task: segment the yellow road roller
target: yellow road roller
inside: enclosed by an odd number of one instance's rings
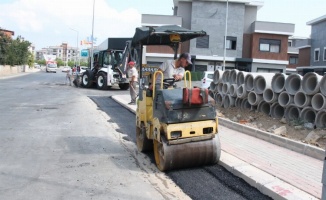
[[[159,170],[163,171],[175,169],[192,167],[204,165],[215,164],[219,161],[221,151],[218,130],[218,121],[214,101],[208,94],[208,89],[191,87],[191,73],[187,70],[184,77],[184,87],[175,87],[174,79],[164,79],[162,71],[156,71],[151,74],[152,78],[143,75],[143,65],[138,65],[140,74],[139,87],[139,91],[136,114],[136,129],[137,147],[140,152],[154,151],[155,161]],[[143,27],[137,28],[130,47],[136,51],[132,56],[138,64],[142,62],[142,54],[143,45],[169,45],[174,51],[174,55],[176,59],[180,43],[199,37],[205,36],[207,32],[201,31],[194,31],[173,25],[154,27]],[[156,83],[156,78],[159,73],[163,77],[158,85],[151,83]]]

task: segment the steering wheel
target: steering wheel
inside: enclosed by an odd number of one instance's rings
[[[176,81],[174,78],[166,78],[168,79],[163,79],[163,86],[165,89],[169,87],[174,85]]]

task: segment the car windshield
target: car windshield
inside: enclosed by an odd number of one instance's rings
[[[51,68],[56,68],[58,66],[55,64],[48,64],[48,67]]]
[[[209,74],[208,73],[207,78],[212,79],[213,79],[214,75],[215,74]]]

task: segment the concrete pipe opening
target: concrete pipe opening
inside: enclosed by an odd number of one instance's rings
[[[284,108],[277,103],[273,103],[271,107],[271,117],[278,119],[282,118],[284,115]]]
[[[300,91],[296,93],[294,97],[294,104],[298,107],[302,108],[308,106],[312,105],[311,104],[311,96],[307,95],[303,92]]]
[[[243,99],[247,97],[247,91],[245,89],[244,84],[240,85],[237,89],[237,96],[238,98],[242,98]]]
[[[223,88],[222,90],[223,86],[223,83],[221,82],[217,84],[217,92],[221,94],[223,93]]]
[[[268,102],[269,103],[273,103],[277,101],[278,100],[278,96],[279,96],[277,93],[273,92],[274,91],[270,88],[266,88],[268,89],[265,89],[263,93],[263,97],[264,101]]]
[[[247,109],[251,109],[251,106],[247,99],[243,99],[243,101],[241,103],[241,109],[243,110]]]
[[[317,128],[326,128],[326,110],[321,110],[323,111],[319,111],[316,116],[315,124]]]
[[[314,72],[309,72],[305,74],[302,79],[302,90],[308,95],[313,95],[319,92],[320,90],[320,82],[322,78],[323,77]]]
[[[229,83],[229,80],[230,70],[225,70],[222,76],[222,82],[225,83]]]
[[[313,123],[314,125],[316,116],[316,111],[311,107],[305,107],[300,113],[300,118],[305,122]]]
[[[244,84],[245,80],[245,77],[248,73],[247,72],[239,71],[237,75],[236,84],[239,86],[243,84]]]
[[[239,98],[236,98],[235,103],[235,107],[241,108],[241,106],[243,99]]]
[[[320,91],[325,97],[326,95],[326,73],[321,80],[320,83]]]
[[[215,96],[215,102],[220,105],[223,106],[224,100],[224,95],[223,95],[219,93],[218,92]]]
[[[222,76],[224,72],[225,71],[219,70],[215,70],[214,73],[213,77],[213,81],[216,85],[217,84],[222,81]]]
[[[237,85],[235,84],[231,84],[229,90],[230,95],[233,97],[237,97]]]
[[[267,115],[270,115],[271,109],[271,105],[268,103],[264,101],[261,101],[258,106],[258,111],[263,113]]]
[[[244,82],[245,86],[245,89],[248,91],[252,91],[254,87],[254,78],[252,74],[247,74],[247,76],[245,78],[245,84]]]
[[[256,106],[261,102],[263,98],[262,99],[262,95],[258,94],[257,94],[254,92],[249,92],[248,97],[248,101],[251,105]]]
[[[235,69],[232,69],[230,72],[229,79],[231,84],[236,84],[236,81],[239,70]]]
[[[288,122],[289,121],[297,120],[301,117],[300,116],[301,109],[294,105],[289,105],[291,106],[287,106],[285,110],[285,114],[284,116]]]
[[[223,83],[222,90],[222,94],[228,94],[229,93],[230,85],[229,83]]]
[[[298,74],[293,74],[289,75],[286,79],[285,84],[285,88],[286,92],[290,94],[291,95],[295,95],[301,88],[302,76]]]
[[[278,98],[278,102],[280,106],[285,107],[293,103],[293,95],[288,94],[286,91],[283,91],[283,92],[279,94]]]
[[[254,78],[254,91],[258,94],[263,94],[264,90],[267,88],[271,88],[271,82],[274,75],[275,74],[270,73],[270,74],[259,75]]]
[[[313,108],[317,111],[319,111],[325,109],[326,109],[326,98],[323,94],[319,93],[318,93],[314,95],[311,100],[311,104]]]
[[[273,77],[271,85],[272,89],[275,93],[280,93],[284,91],[285,89],[285,81],[287,77],[288,76],[283,73],[276,73]]]
[[[230,95],[231,94],[229,94],[225,96],[223,107],[225,108],[234,107],[235,105],[235,98]]]

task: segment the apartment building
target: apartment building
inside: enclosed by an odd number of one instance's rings
[[[186,51],[193,55],[194,64],[193,69],[200,71],[222,69],[225,63],[225,69],[237,69],[247,71],[274,72],[285,72],[285,68],[289,64],[288,57],[288,39],[294,32],[294,24],[287,23],[267,22],[257,21],[257,12],[263,5],[263,1],[243,0],[229,0],[228,7],[226,1],[222,0],[209,0],[205,1],[187,0],[174,0],[173,16],[155,15],[142,15],[142,26],[156,26],[170,24],[176,24],[188,29],[206,31],[207,36],[195,39],[183,44],[180,49],[184,52]],[[156,48],[151,49],[147,48],[147,64],[163,62],[166,57],[173,58],[166,50],[160,50]],[[225,36],[225,30],[227,24],[227,33]],[[226,14],[228,14],[227,23],[226,22]]]
[[[13,37],[14,35],[14,31],[4,29],[0,28],[0,32],[2,32],[9,37]]]
[[[56,58],[60,59],[65,62],[68,61],[74,61],[78,55],[76,47],[69,47],[67,43],[63,43],[59,46],[50,46],[46,48],[42,48],[41,50],[36,51],[36,60],[42,60],[43,58],[43,54],[55,55],[56,57]]]

